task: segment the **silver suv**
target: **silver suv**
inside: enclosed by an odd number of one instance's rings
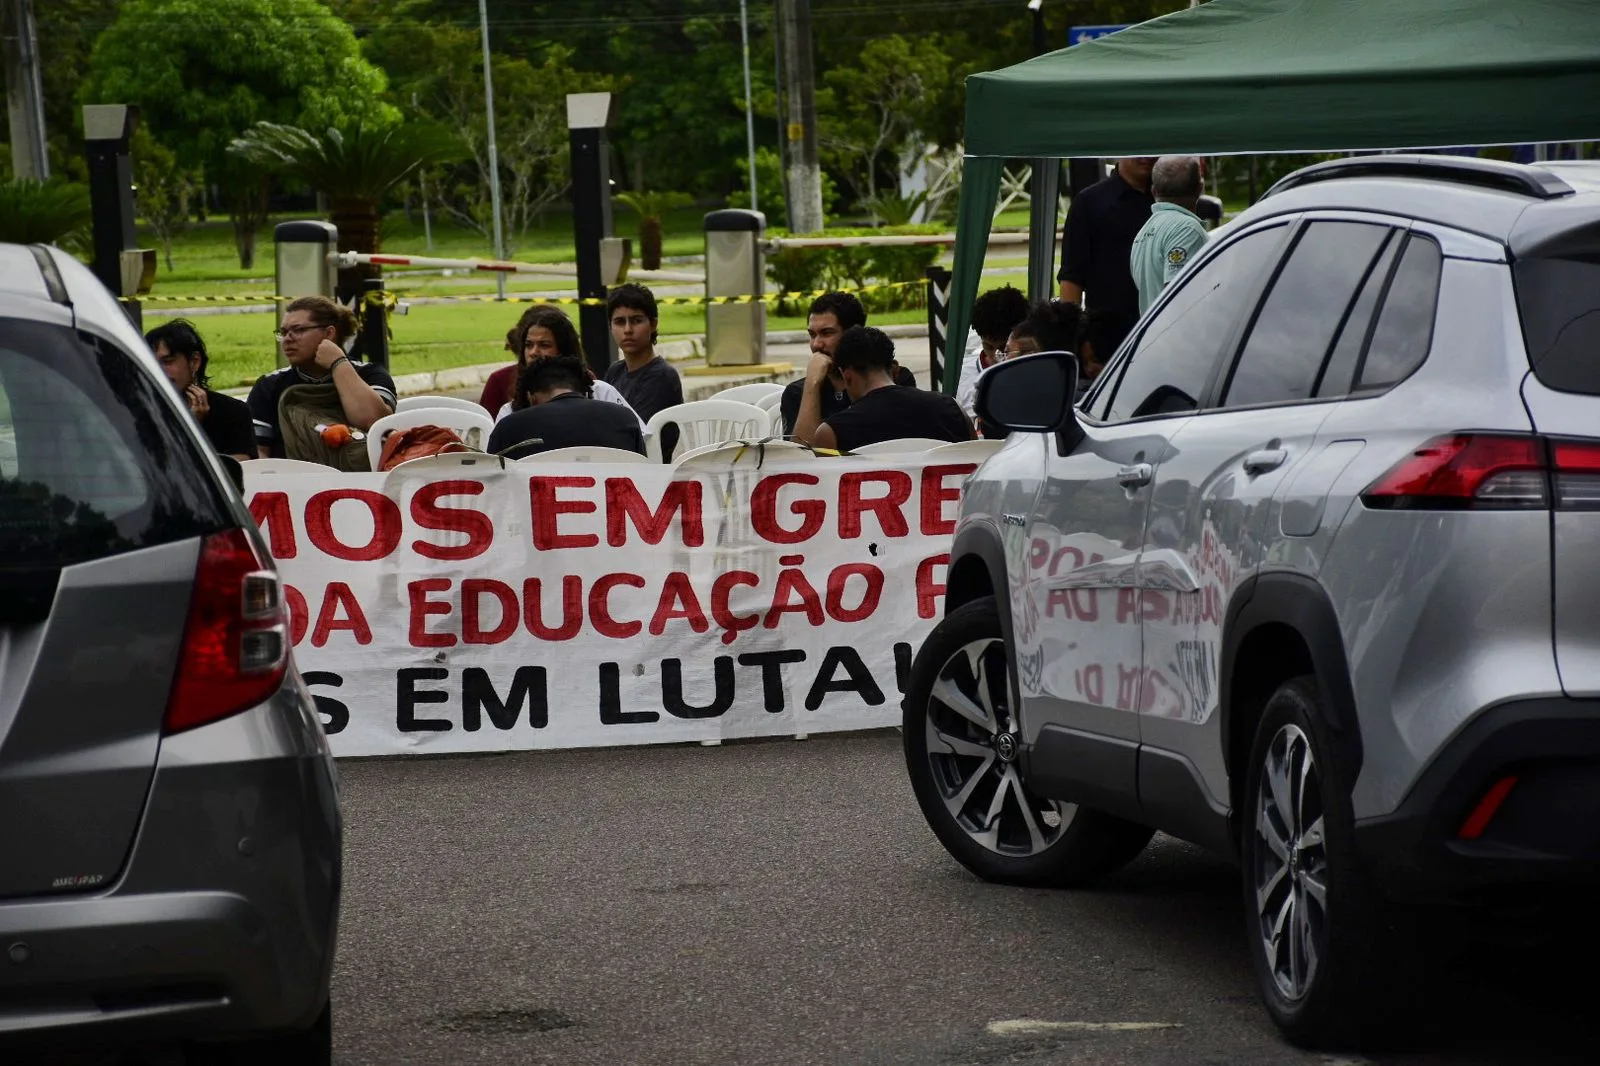
[[[1074,411],[1075,360],[1059,352],[1003,362],[981,378],[978,412],[1009,439],[967,484],[949,568],[945,617],[918,653],[904,706],[908,774],[928,823],[955,857],[985,879],[1024,884],[1083,885],[1131,861],[1157,829],[1238,859],[1253,962],[1269,1014],[1291,1039],[1310,1046],[1362,1042],[1405,1020],[1414,999],[1418,904],[1489,902],[1600,880],[1600,184],[1588,170],[1424,156],[1377,156],[1321,164],[1291,175],[1226,229],[1163,294]]]
[[[200,1061],[328,1063],[332,1054],[328,996],[340,885],[340,825],[334,769],[313,701],[288,659],[282,589],[258,533],[229,478],[125,314],[85,266],[56,249],[0,244],[0,1043],[58,1047],[80,1040],[195,1041]]]

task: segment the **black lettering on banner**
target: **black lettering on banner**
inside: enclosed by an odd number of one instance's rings
[[[470,668],[463,671],[462,692],[462,726],[465,731],[479,731],[482,727],[482,712],[486,711],[493,725],[502,731],[516,728],[524,703],[528,705],[530,727],[545,728],[548,724],[548,698],[546,672],[544,667],[524,666],[516,670],[508,697],[502,703],[486,669]]]
[[[885,697],[855,649],[847,646],[829,648],[806,698],[805,706],[808,711],[815,711],[820,707],[826,694],[833,692],[857,692],[868,706],[877,706],[885,703]],[[835,681],[834,676],[840,666],[844,667],[847,678]]]
[[[807,657],[805,652],[800,650],[781,650],[777,651],[744,653],[737,658],[740,666],[758,666],[762,671],[762,678],[765,712],[773,714],[782,713],[785,709],[785,696],[781,668],[784,663],[803,663]]]
[[[703,719],[719,717],[731,707],[735,694],[733,659],[729,656],[719,656],[714,659],[714,677],[715,693],[710,704],[703,707],[692,706],[684,702],[682,680],[682,661],[674,657],[662,661],[662,693],[663,705],[669,714],[682,719]]]
[[[348,727],[350,715],[347,705],[341,701],[330,696],[312,693],[317,711],[324,719],[323,728],[325,735],[333,736]],[[313,671],[302,674],[302,679],[307,686],[320,685],[337,688],[343,685],[343,677],[336,673],[324,671]]]
[[[442,681],[449,678],[449,670],[442,668],[407,668],[397,672],[397,694],[396,703],[397,727],[400,732],[430,731],[434,732],[449,731],[453,728],[450,721],[442,719],[420,719],[416,717],[416,705],[421,704],[448,703],[449,693],[438,690],[418,690],[415,685],[420,681]]]
[[[624,712],[621,708],[620,685],[620,666],[614,662],[601,663],[599,668],[600,698],[599,714],[601,723],[607,725],[647,724],[659,721],[659,713],[651,711]]]
[[[903,696],[906,692],[913,660],[913,646],[906,642],[897,642],[893,647],[897,687]]]

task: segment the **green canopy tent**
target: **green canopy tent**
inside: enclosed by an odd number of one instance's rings
[[[946,345],[944,391],[954,392],[991,224],[1005,159],[1340,151],[1600,139],[1600,0],[1213,0],[1104,37],[966,80],[966,144]],[[1036,227],[1034,247],[1054,238]]]

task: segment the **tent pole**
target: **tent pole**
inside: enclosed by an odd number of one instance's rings
[[[1055,245],[1057,208],[1060,188],[1061,160],[1053,158],[1032,159],[1032,178],[1030,188],[1030,220],[1028,294],[1031,301],[1048,300],[1055,296],[1058,290],[1055,274]]]

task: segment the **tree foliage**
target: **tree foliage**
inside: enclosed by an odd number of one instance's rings
[[[168,272],[174,269],[172,250],[174,240],[187,229],[190,199],[199,189],[200,180],[197,168],[181,166],[175,153],[160,143],[143,127],[135,131],[130,150],[134,181],[136,210],[159,241]]]

